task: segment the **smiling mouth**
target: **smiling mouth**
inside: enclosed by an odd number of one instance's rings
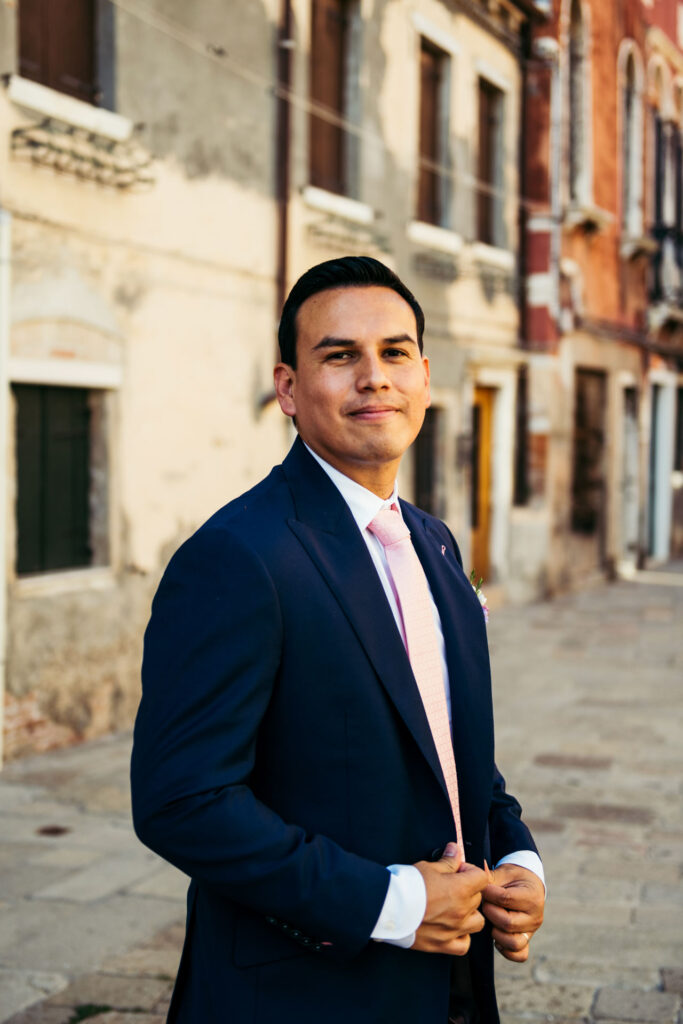
[[[364,407],[350,412],[349,415],[354,418],[369,419],[371,420],[384,418],[398,411],[396,407],[380,406],[376,407]]]

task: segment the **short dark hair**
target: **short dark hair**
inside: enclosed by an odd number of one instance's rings
[[[292,368],[296,368],[296,318],[300,308],[308,298],[323,291],[338,288],[380,286],[393,290],[409,304],[415,315],[419,350],[423,351],[424,314],[420,305],[412,293],[391,269],[376,259],[368,256],[346,256],[321,263],[307,270],[293,286],[284,304],[278,331],[278,337],[281,360]]]

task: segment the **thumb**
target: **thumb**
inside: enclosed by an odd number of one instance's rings
[[[454,842],[449,842],[444,849],[441,860],[446,862],[451,870],[458,871],[463,863],[463,859],[462,852],[459,845]]]

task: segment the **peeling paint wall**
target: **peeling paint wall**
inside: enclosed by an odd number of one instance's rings
[[[116,190],[13,157],[9,146],[0,149],[0,203],[13,212],[11,373],[18,382],[89,387],[92,435],[90,501],[91,567],[18,578],[16,572],[16,451],[14,434],[7,454],[10,590],[6,727],[8,757],[90,736],[131,724],[138,700],[142,636],[159,576],[174,549],[214,510],[261,478],[285,454],[293,433],[275,405],[263,401],[271,389],[276,336],[275,69],[279,0],[237,0],[228,4],[153,0],[134,12],[111,6],[98,43],[103,69],[103,102],[134,124],[134,142],[153,157],[152,184]],[[515,271],[519,70],[516,54],[491,33],[439,0],[404,4],[389,0],[361,0],[362,44],[358,110],[360,134],[357,200],[371,212],[367,224],[313,204],[308,195],[310,1],[293,0],[294,28],[289,285],[312,263],[343,253],[371,253],[393,265],[419,297],[427,314],[426,349],[432,360],[435,401],[442,410],[444,461],[440,477],[445,513],[468,554],[470,525],[467,456],[474,383],[495,370],[507,390],[518,361]],[[451,85],[452,235],[461,247],[455,255],[414,237],[419,26],[426,22],[455,40]],[[476,89],[482,66],[506,81],[504,255],[475,245],[472,178],[476,168]],[[0,134],[6,139],[37,117],[13,103],[0,88]],[[17,12],[0,0],[0,38],[10,39]],[[411,456],[401,470],[402,493],[413,494]],[[514,403],[506,398],[504,432],[514,430]],[[500,511],[498,549],[510,511],[508,494]],[[501,556],[495,569],[503,581],[509,569]]]

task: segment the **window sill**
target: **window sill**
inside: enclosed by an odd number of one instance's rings
[[[680,327],[683,323],[683,308],[675,302],[666,300],[651,306],[648,310],[648,326],[651,331],[656,331],[667,325],[674,327]]]
[[[643,236],[636,236],[624,235],[620,245],[620,256],[625,260],[632,260],[640,256],[651,256],[657,251],[658,247],[657,243],[654,239]]]
[[[480,242],[473,242],[470,247],[470,254],[475,262],[493,267],[497,269],[509,272],[513,272],[515,267],[515,255],[512,251]]]
[[[614,222],[614,216],[608,211],[588,202],[576,202],[571,204],[565,209],[564,218],[565,227],[571,230],[577,228],[589,233],[603,232],[608,226]]]
[[[409,222],[407,229],[407,236],[409,240],[424,247],[457,256],[462,250],[463,244],[462,236],[452,230],[418,220]]]
[[[61,93],[51,88],[13,74],[9,80],[7,91],[8,97],[15,105],[36,114],[116,142],[124,142],[131,138],[134,126],[131,120],[122,116]]]
[[[374,210],[368,205],[352,198],[327,191],[314,186],[309,185],[304,187],[302,194],[305,203],[311,208],[333,214],[346,220],[360,224],[367,225],[373,223],[375,217]]]
[[[110,565],[40,573],[18,577],[13,581],[12,590],[15,596],[20,598],[49,597],[80,591],[104,590],[112,588],[116,582],[114,573]]]

